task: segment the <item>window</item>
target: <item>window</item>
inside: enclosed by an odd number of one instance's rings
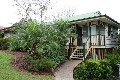
[[[100,25],[100,31],[101,35],[105,35],[105,29],[104,25]]]
[[[83,26],[83,37],[88,37],[88,26],[84,25],[86,26]]]
[[[108,36],[112,35],[111,34],[111,28],[112,27],[108,26]]]
[[[101,35],[105,35],[105,29],[104,25],[100,25],[100,33]],[[97,24],[96,28],[97,27],[96,31],[98,35],[99,33],[99,26]]]

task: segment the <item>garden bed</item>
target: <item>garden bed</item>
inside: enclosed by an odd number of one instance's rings
[[[30,73],[33,75],[53,75],[53,72],[51,71],[41,71],[37,72],[31,71],[29,71],[25,68],[29,65],[23,60],[25,56],[26,57],[28,55],[27,52],[11,51],[12,52],[10,52],[6,50],[3,50],[3,52],[12,54],[13,56],[14,54],[14,57],[11,63],[14,68],[19,71]]]
[[[46,75],[46,74],[43,75],[39,74],[38,76],[38,72],[36,75],[35,72],[33,76],[30,72],[29,72],[25,70],[25,71],[22,70],[21,72],[21,69],[20,69],[15,66],[12,67],[11,62],[11,61],[16,57],[11,54],[13,53],[10,54],[6,51],[2,52],[4,51],[0,51],[0,80],[54,80],[54,77],[50,75]]]

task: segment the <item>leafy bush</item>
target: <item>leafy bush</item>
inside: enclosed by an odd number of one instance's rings
[[[106,57],[110,62],[111,67],[112,65],[113,74],[114,76],[118,76],[119,75],[118,72],[119,74],[118,70],[119,72],[118,65],[116,64],[120,64],[120,54],[115,51],[113,51],[113,53],[107,55]]]
[[[27,45],[23,48],[22,46],[19,45],[26,45],[24,44],[26,43],[20,44],[20,41],[15,38],[13,37],[15,36],[12,36],[10,41],[9,50],[16,51],[25,51],[29,50],[29,45]]]
[[[9,38],[0,38],[0,49],[3,50],[7,50],[10,42]]]
[[[52,59],[51,60],[55,61],[56,65],[56,67],[60,64],[64,62],[65,62],[65,58],[66,60],[64,50],[61,50],[57,49],[60,51],[53,50],[55,51],[43,53],[42,55],[48,58],[48,59]]]
[[[33,56],[37,58],[38,55],[40,60],[43,57],[45,57],[55,62],[56,66],[65,61],[64,47],[66,43],[65,40],[67,40],[67,38],[71,36],[75,35],[77,34],[72,34],[71,32],[72,28],[69,27],[69,25],[68,21],[60,20],[50,23],[43,22],[39,23],[37,21],[33,20],[29,19],[31,20],[27,20],[17,27],[21,27],[17,29],[16,28],[16,32],[12,38],[9,49],[12,50],[22,50],[22,49],[32,52]]]
[[[120,55],[117,51],[113,51],[112,53],[107,54],[106,58],[111,62],[109,63],[116,64],[120,64]]]
[[[109,61],[105,60],[94,60],[90,59],[88,60],[84,63],[78,65],[74,70],[74,76],[75,80],[88,80],[86,79],[90,80],[88,79],[93,80],[113,80],[112,72],[112,68],[109,63]]]
[[[50,59],[45,58],[37,59],[30,56],[27,56],[25,59],[25,60],[28,64],[28,65],[27,69],[31,71],[37,71],[35,72],[42,71],[48,71],[52,69],[53,67],[54,69],[55,63],[55,62]]]

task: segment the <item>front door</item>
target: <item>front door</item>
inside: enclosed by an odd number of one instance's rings
[[[76,25],[76,32],[78,36],[77,41],[77,46],[82,46],[82,27],[81,27],[78,25]]]

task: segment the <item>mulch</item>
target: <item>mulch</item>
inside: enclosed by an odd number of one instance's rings
[[[17,70],[20,71],[27,73],[31,73],[33,75],[54,75],[52,71],[46,71],[48,72],[44,71],[35,72],[33,71],[28,71],[27,68],[28,64],[23,60],[24,58],[25,57],[29,54],[26,52],[12,51],[11,52],[4,50],[2,50],[3,52],[12,54],[14,57],[11,63],[12,67]]]

